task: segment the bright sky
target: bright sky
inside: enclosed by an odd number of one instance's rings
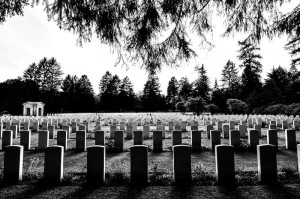
[[[100,43],[96,38],[88,43],[84,43],[82,47],[78,46],[76,42],[77,36],[71,32],[60,30],[56,24],[52,21],[49,22],[42,6],[31,8],[30,6],[25,8],[24,16],[15,16],[11,18],[7,18],[6,22],[0,26],[0,82],[10,79],[16,78],[23,75],[23,71],[33,62],[38,62],[44,57],[55,57],[61,65],[64,73],[64,78],[68,74],[80,76],[86,74],[92,83],[96,94],[98,94],[99,90],[98,86],[100,79],[106,71],[116,74],[122,79],[127,75],[132,82],[136,93],[143,90],[144,85],[147,79],[147,72],[136,65],[128,68],[119,66],[113,67],[116,60],[116,54],[107,46]],[[219,81],[221,77],[221,71],[228,60],[233,60],[238,66],[237,53],[238,47],[237,43],[245,38],[243,35],[239,34],[225,38],[220,37],[222,30],[222,25],[217,24],[213,36],[212,41],[215,46],[212,50],[203,49],[199,46],[195,46],[198,57],[181,67],[176,69],[165,66],[158,76],[160,81],[162,93],[166,94],[168,83],[172,76],[175,76],[178,80],[182,77],[187,76],[190,82],[198,78],[193,68],[197,63],[201,65],[203,63],[208,73],[212,87],[216,77]],[[287,41],[286,36],[269,41],[266,37],[262,41],[260,54],[264,57],[261,61],[263,66],[262,78],[264,79],[273,66],[280,65],[288,69],[290,66],[291,58],[287,51],[283,48]],[[297,0],[293,0],[291,4],[287,5],[284,10],[289,11],[293,8]]]

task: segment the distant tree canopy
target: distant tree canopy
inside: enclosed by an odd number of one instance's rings
[[[191,112],[193,112],[193,113],[198,115],[203,112],[205,111],[205,107],[206,103],[201,97],[196,97],[198,98],[190,98],[185,104],[186,109]]]
[[[248,105],[244,102],[240,100],[236,99],[228,99],[227,102],[228,108],[231,113],[238,114],[243,114],[248,112]]]
[[[206,37],[207,33],[212,33],[212,16],[216,15],[223,17],[225,26],[224,33],[225,36],[235,32],[247,32],[249,35],[248,40],[252,42],[259,42],[264,35],[272,36],[278,33],[287,33],[291,38],[287,46],[295,56],[299,51],[299,20],[300,10],[299,5],[291,12],[282,17],[278,8],[283,4],[290,0],[277,0],[267,1],[255,0],[251,1],[239,0],[203,0],[199,1],[191,0],[130,0],[124,1],[114,0],[98,1],[94,0],[82,1],[52,0],[48,4],[48,0],[32,0],[32,6],[41,2],[45,3],[45,9],[49,18],[55,21],[60,28],[74,32],[78,37],[78,42],[90,41],[94,33],[102,42],[109,45],[117,50],[118,57],[117,63],[126,61],[126,57],[137,63],[143,63],[143,67],[151,73],[160,69],[164,65],[178,66],[182,61],[186,61],[197,55],[192,47],[191,33],[196,33],[199,39],[204,43],[211,43]],[[29,5],[29,0],[16,0],[14,1],[2,1],[0,5],[0,23],[3,23],[7,17],[18,15],[22,15],[25,6]],[[295,58],[294,63],[299,63],[299,58]]]
[[[61,88],[63,71],[62,73],[61,69],[61,65],[57,62],[57,60],[53,57],[49,59],[45,57],[44,58],[40,60],[38,64],[34,63],[33,63],[24,71],[23,78],[26,80],[31,80],[35,82],[40,86],[41,90],[51,92],[56,92]]]

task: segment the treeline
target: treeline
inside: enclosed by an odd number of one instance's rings
[[[46,104],[45,108],[47,113],[63,112],[95,112],[166,111],[191,111],[198,114],[205,111],[213,113],[241,113],[284,114],[300,114],[300,78],[300,74],[295,65],[292,65],[288,71],[281,66],[275,67],[267,73],[267,77],[263,83],[261,79],[262,66],[260,62],[261,56],[258,47],[245,41],[239,42],[240,48],[238,52],[238,59],[242,61],[238,68],[236,64],[229,60],[225,63],[222,72],[220,81],[215,80],[213,88],[210,87],[210,80],[207,75],[204,65],[194,67],[194,68],[199,77],[191,83],[187,77],[183,77],[178,80],[174,77],[170,79],[167,90],[167,96],[161,94],[159,80],[155,72],[150,73],[142,91],[134,94],[133,85],[127,75],[124,79],[120,79],[118,75],[111,74],[108,70],[101,78],[99,84],[99,94],[95,95],[93,88],[90,81],[85,74],[80,77],[68,75],[63,79],[62,77],[63,73],[60,65],[55,58],[44,58],[37,63],[31,64],[24,72],[23,76],[0,83],[0,112],[7,111],[12,114],[22,114],[22,103],[29,101],[40,101]],[[243,71],[239,76],[239,67]]]

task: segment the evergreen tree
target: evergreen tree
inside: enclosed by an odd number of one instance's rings
[[[238,75],[238,70],[235,65],[232,61],[228,60],[222,71],[222,77],[221,79],[222,83],[222,87],[226,90],[224,91],[228,92],[229,97],[237,97],[240,85],[240,78]]]
[[[80,102],[78,101],[79,95],[77,92],[78,78],[76,75],[72,76],[68,74],[63,81],[62,86],[63,93],[62,94],[62,98],[64,103],[63,110],[63,111],[68,112],[77,112],[79,107],[81,106]]]
[[[192,84],[190,84],[188,78],[186,77],[182,77],[179,82],[178,97],[179,97],[178,101],[183,101],[184,103],[189,99],[187,98],[192,97],[192,93],[193,89]]]
[[[195,67],[195,71],[198,72],[199,77],[198,78],[194,83],[193,94],[194,97],[200,97],[206,101],[207,102],[211,101],[210,100],[210,90],[211,90],[209,86],[209,79],[207,75],[206,76],[207,71],[205,69],[203,64],[202,63],[201,67],[197,66]]]
[[[62,77],[63,73],[61,70],[61,66],[57,61],[56,59],[52,57],[53,58],[47,59],[45,56],[44,58],[40,60],[38,64],[34,63],[32,64],[24,71],[23,78],[27,80],[32,80],[36,82],[40,87],[41,90],[46,92],[49,91],[53,93],[58,92],[61,86],[62,82]]]
[[[123,111],[129,111],[134,109],[135,97],[135,95],[133,91],[133,86],[127,75],[121,82],[120,86],[119,97],[118,102],[119,100],[119,106],[122,112]]]
[[[77,92],[79,96],[79,101],[81,105],[81,106],[78,107],[80,112],[90,112],[94,110],[95,102],[93,88],[89,79],[88,79],[87,75],[83,75],[78,79],[77,84]]]
[[[238,51],[239,55],[238,54],[238,59],[242,61],[241,68],[244,68],[241,79],[242,79],[242,94],[241,92],[242,99],[247,99],[251,94],[254,90],[259,89],[262,85],[260,79],[260,74],[262,71],[262,66],[259,60],[262,58],[260,54],[255,51],[257,51],[261,49],[255,45],[250,43],[248,39],[245,40],[237,43],[240,45],[240,50]]]
[[[176,78],[174,77],[172,77],[168,84],[167,91],[166,101],[168,108],[169,109],[173,111],[177,110],[175,106],[178,101],[178,82]]]
[[[99,91],[101,96],[104,92],[105,94],[106,88],[107,90],[108,85],[110,82],[112,78],[112,74],[108,71],[106,71],[106,72],[102,77],[99,84]]]
[[[156,74],[155,73],[153,74],[149,74],[147,81],[144,86],[142,99],[143,105],[145,111],[155,111],[159,110],[162,106],[162,100],[160,92],[160,87],[159,80]]]
[[[220,89],[218,83],[217,79],[215,79],[215,83],[213,88],[212,91],[212,96],[211,103],[216,105],[220,110],[218,111],[223,112],[227,112],[227,105],[226,103],[227,99],[224,94],[223,89]]]
[[[100,82],[100,90],[102,91],[100,101],[101,109],[104,111],[120,111],[120,108],[118,98],[119,93],[120,89],[121,81],[117,74],[112,76],[108,71],[103,77]]]

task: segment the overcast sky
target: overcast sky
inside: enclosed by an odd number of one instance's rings
[[[101,78],[107,70],[113,74],[117,74],[121,79],[128,75],[134,86],[134,92],[142,91],[147,78],[147,72],[137,66],[130,67],[127,71],[126,67],[118,66],[114,67],[116,56],[113,51],[107,46],[100,43],[96,38],[88,43],[84,43],[82,47],[78,46],[76,42],[77,36],[71,32],[60,30],[56,24],[52,21],[49,22],[42,6],[31,8],[30,6],[25,8],[24,16],[15,16],[11,18],[7,18],[6,22],[0,26],[0,82],[10,79],[16,78],[23,75],[23,71],[33,62],[38,62],[44,57],[55,57],[61,65],[64,73],[64,78],[68,74],[80,76],[86,74],[91,81],[93,85],[95,93],[99,93],[98,85]],[[190,82],[198,78],[193,68],[197,63],[201,65],[203,63],[208,73],[212,86],[216,77],[220,81],[222,68],[229,59],[234,61],[238,66],[239,62],[237,59],[238,41],[242,40],[246,37],[240,34],[236,34],[227,38],[220,37],[222,30],[222,25],[216,23],[212,39],[214,46],[211,50],[203,49],[199,46],[194,47],[198,55],[196,59],[177,69],[166,67],[159,73],[159,77],[162,93],[166,94],[167,85],[172,76],[175,76],[178,80],[182,77],[187,76]],[[264,57],[261,61],[263,66],[262,78],[264,79],[273,66],[280,65],[288,69],[290,66],[291,58],[287,51],[283,48],[287,41],[287,37],[276,38],[271,41],[266,38],[262,38],[260,54]],[[282,11],[289,11],[294,7],[296,0],[291,4],[286,6]]]

